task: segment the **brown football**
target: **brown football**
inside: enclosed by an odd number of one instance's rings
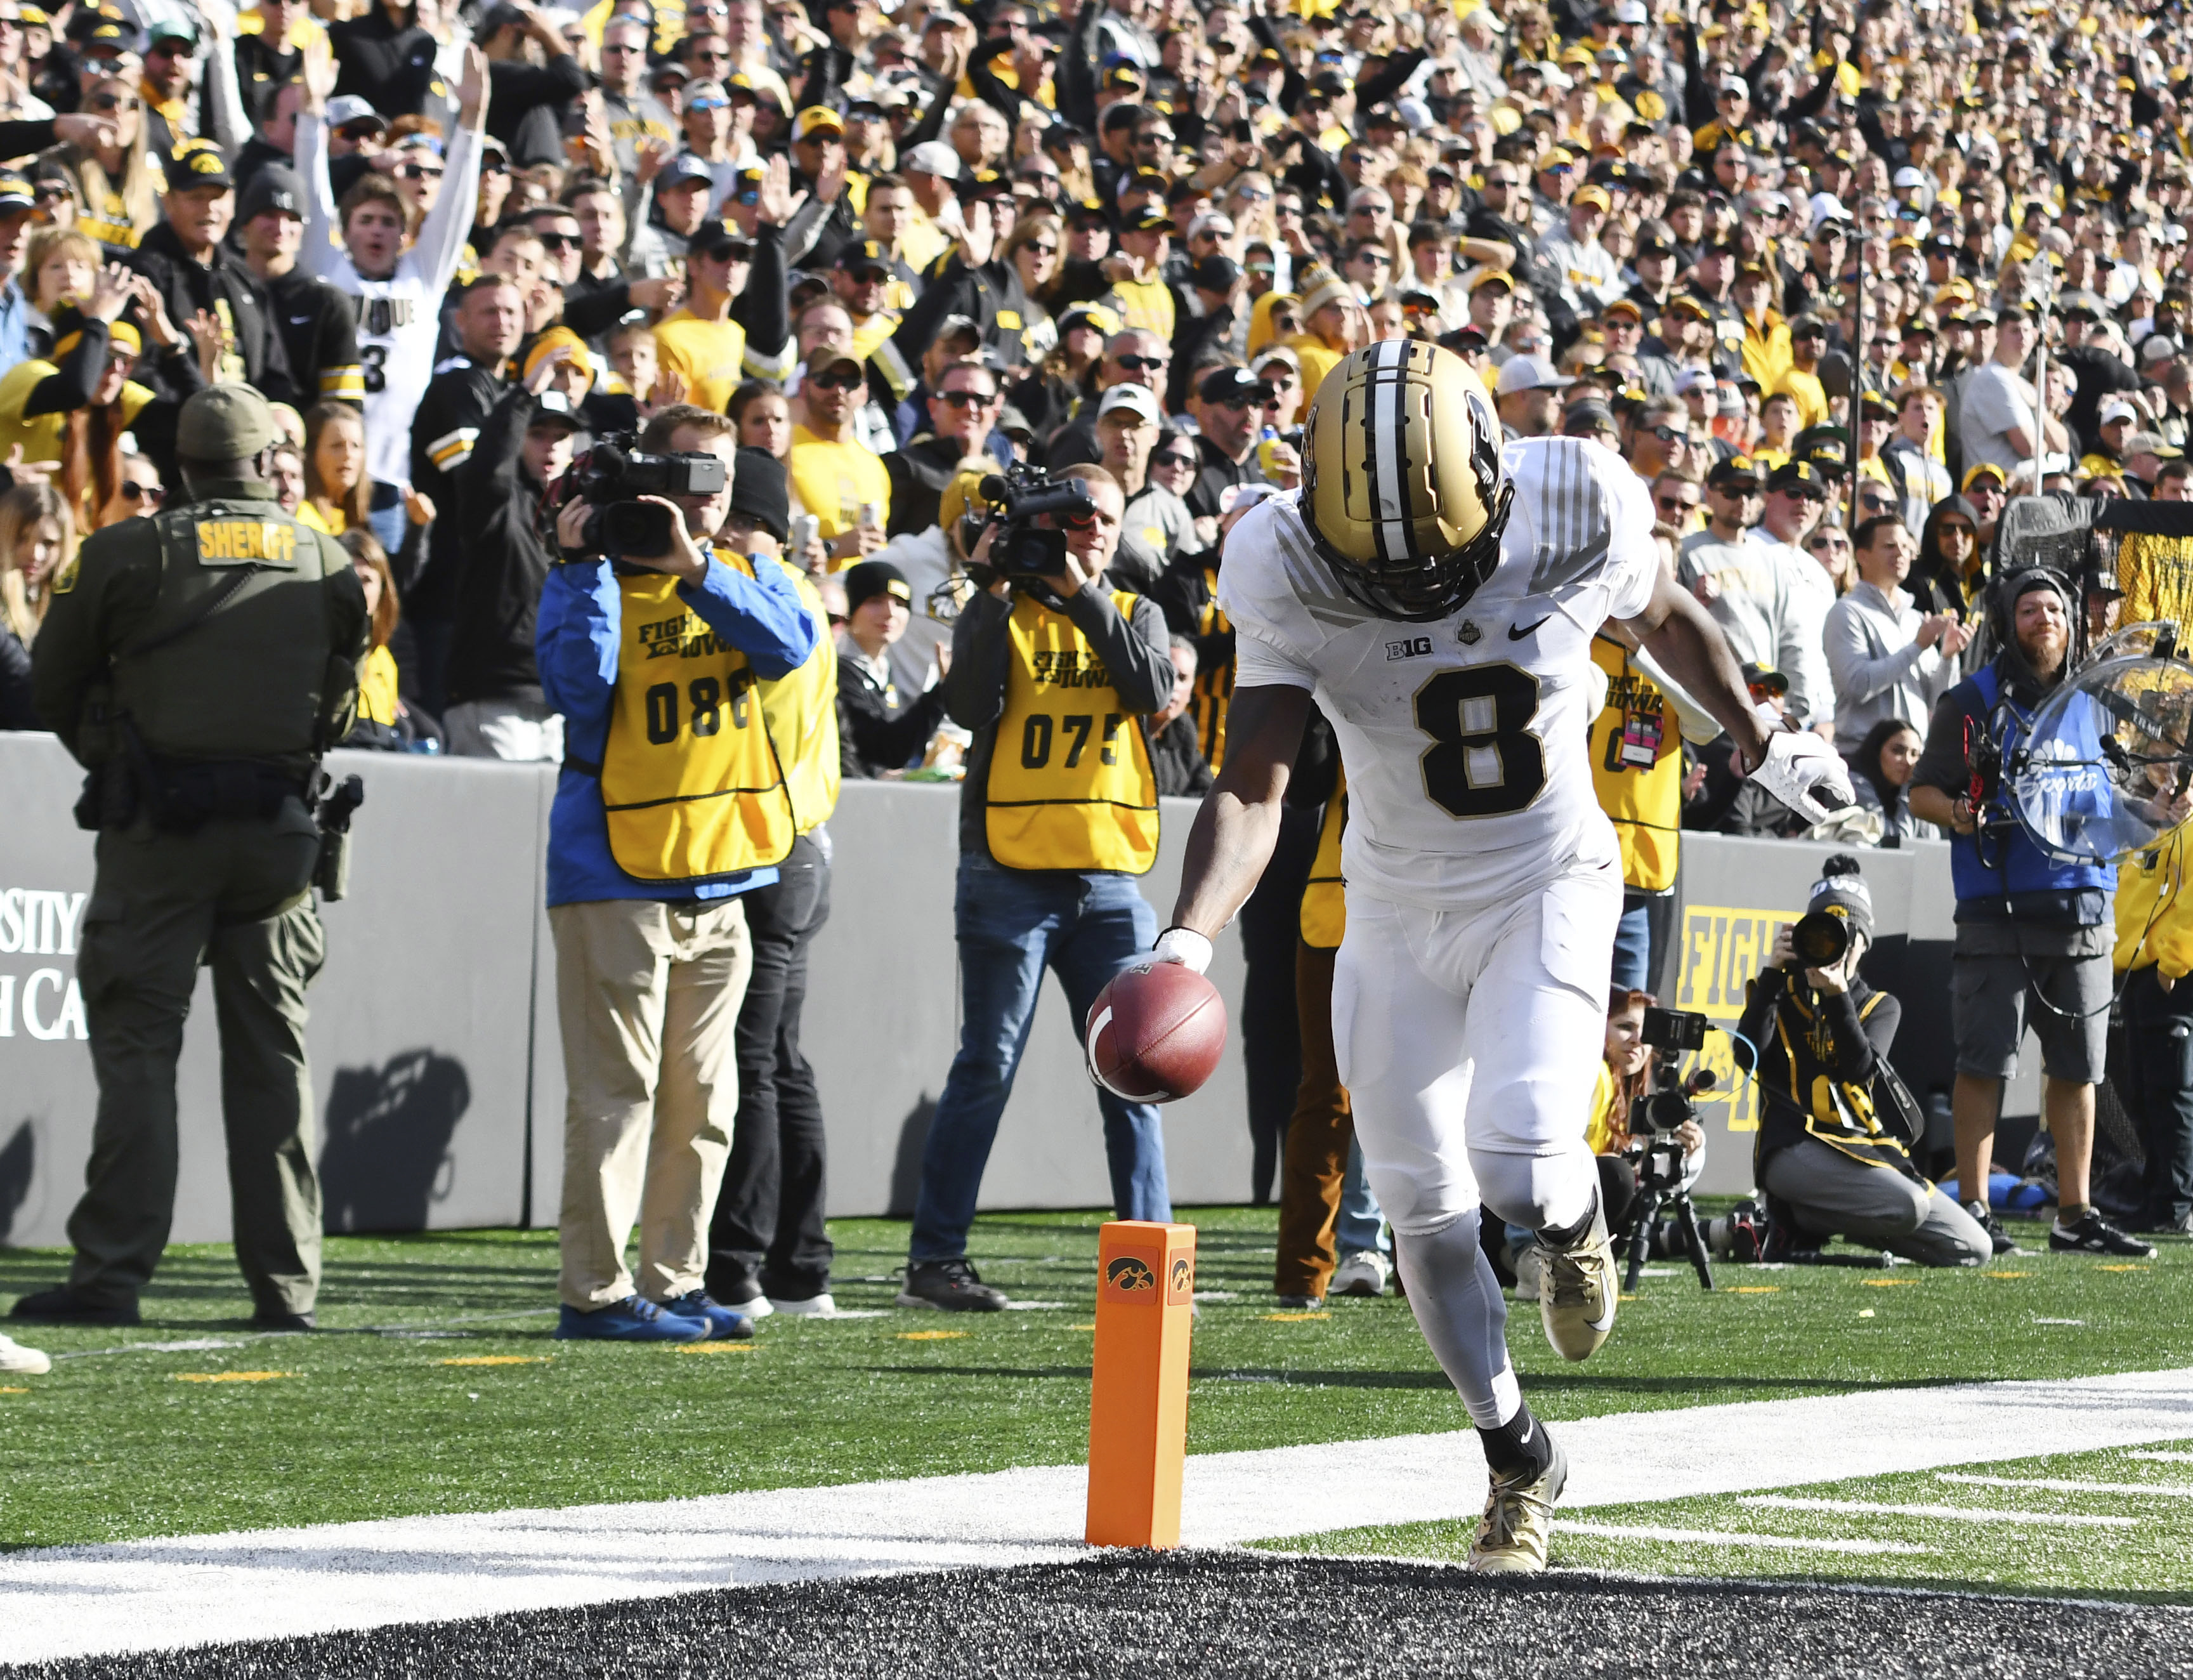
[[[1177,963],[1143,961],[1122,972],[1096,996],[1085,1026],[1085,1054],[1091,1075],[1102,1087],[1131,1101],[1163,1103],[1191,1095],[1208,1079],[1221,1058],[1228,1029],[1225,1006],[1217,989],[1204,977]]]

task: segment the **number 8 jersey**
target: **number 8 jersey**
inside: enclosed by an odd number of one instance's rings
[[[1647,489],[1610,450],[1581,439],[1551,438],[1508,444],[1502,456],[1514,496],[1497,569],[1465,605],[1443,621],[1414,623],[1379,617],[1346,595],[1314,548],[1293,496],[1270,499],[1227,536],[1217,598],[1236,629],[1236,689],[1281,685],[1312,690],[1340,743],[1350,798],[1341,861],[1345,880],[1379,898],[1433,908],[1478,903],[1534,890],[1574,864],[1614,856],[1614,834],[1597,803],[1589,757],[1589,731],[1599,702],[1590,643],[1603,620],[1640,614],[1650,602],[1660,566]]]

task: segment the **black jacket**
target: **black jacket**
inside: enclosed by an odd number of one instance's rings
[[[504,393],[484,421],[470,459],[457,477],[457,524],[466,563],[456,586],[453,630],[445,678],[449,702],[502,701],[539,702],[542,697],[535,652],[536,607],[553,557],[536,531],[541,490],[523,470],[522,445],[536,406],[533,395],[519,385]]]
[[[1194,714],[1183,712],[1148,740],[1157,792],[1161,796],[1200,796],[1210,791],[1213,779],[1200,743]]]
[[[564,163],[560,121],[565,110],[588,86],[587,74],[574,55],[565,51],[541,66],[507,60],[490,64],[490,94],[486,122],[486,131],[507,146],[514,166],[521,168],[541,163]]]
[[[928,436],[916,439],[902,448],[881,457],[890,484],[890,509],[886,526],[887,536],[923,532],[939,524],[942,494],[956,473],[961,456],[959,445],[951,440]]]
[[[435,504],[436,518],[429,534],[425,560],[416,577],[398,577],[407,616],[432,619],[448,618],[455,610],[457,586],[463,567],[465,523],[461,506],[466,470],[478,444],[480,431],[507,387],[495,374],[460,356],[443,364],[424,393],[412,425],[411,484]]]
[[[10,627],[0,623],[0,731],[37,731],[43,727],[37,714],[33,699],[31,654]]]
[[[260,284],[285,352],[301,407],[332,398],[362,404],[364,393],[364,370],[357,337],[357,302],[347,295],[302,271],[295,271]]]
[[[903,769],[922,750],[945,715],[944,692],[940,685],[907,701],[889,685],[878,684],[862,663],[854,658],[841,657],[838,663],[838,704],[843,775],[849,778],[874,778],[887,771]]]
[[[1749,983],[1735,1049],[1738,1067],[1758,1077],[1761,1118],[1755,1160],[1760,1170],[1772,1154],[1811,1137],[1858,1161],[1919,1178],[1907,1152],[1913,1127],[1922,1123],[1903,1106],[1907,1098],[1887,1060],[1900,1020],[1900,1001],[1855,977],[1846,994],[1823,994],[1779,968],[1767,968]]]
[[[382,116],[420,115],[426,108],[436,77],[434,60],[438,44],[432,35],[415,24],[400,26],[392,21],[384,6],[374,3],[362,16],[328,26],[339,70],[335,95],[355,95],[367,99]]]
[[[161,295],[169,320],[180,333],[200,310],[227,316],[243,366],[245,379],[267,398],[302,410],[318,399],[317,384],[308,395],[295,378],[266,292],[247,265],[225,245],[215,244],[209,261],[199,262],[186,252],[170,224],[163,221],[151,229],[128,257],[128,266],[150,279]],[[163,396],[181,398],[203,386],[194,356],[185,364],[166,363],[145,381]],[[188,380],[179,385],[174,370],[181,364],[191,370]]]

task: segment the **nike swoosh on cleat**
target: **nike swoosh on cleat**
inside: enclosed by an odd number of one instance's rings
[[[1601,1321],[1586,1321],[1588,1327],[1597,1333],[1605,1333],[1610,1331],[1612,1324],[1615,1321],[1616,1314],[1611,1312]]]
[[[1510,626],[1507,633],[1508,639],[1512,641],[1519,641],[1531,635],[1554,615],[1549,614],[1528,626]]]
[[[1532,1424],[1519,1438],[1519,1445],[1527,1445],[1532,1438],[1535,1432],[1535,1418]]]

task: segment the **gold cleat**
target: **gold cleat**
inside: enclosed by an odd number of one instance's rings
[[[1607,1339],[1615,1321],[1619,1296],[1618,1272],[1602,1208],[1595,1209],[1590,1227],[1573,1247],[1560,1248],[1549,1244],[1542,1232],[1537,1240],[1545,1257],[1538,1299],[1545,1336],[1553,1349],[1572,1362],[1585,1360]]]
[[[1488,1574],[1532,1574],[1546,1568],[1555,1507],[1565,1484],[1568,1465],[1560,1444],[1549,1439],[1553,1460],[1543,1473],[1528,1482],[1520,1479],[1529,1472],[1517,1472],[1514,1479],[1492,1475],[1486,1508],[1464,1563],[1469,1572]]]

